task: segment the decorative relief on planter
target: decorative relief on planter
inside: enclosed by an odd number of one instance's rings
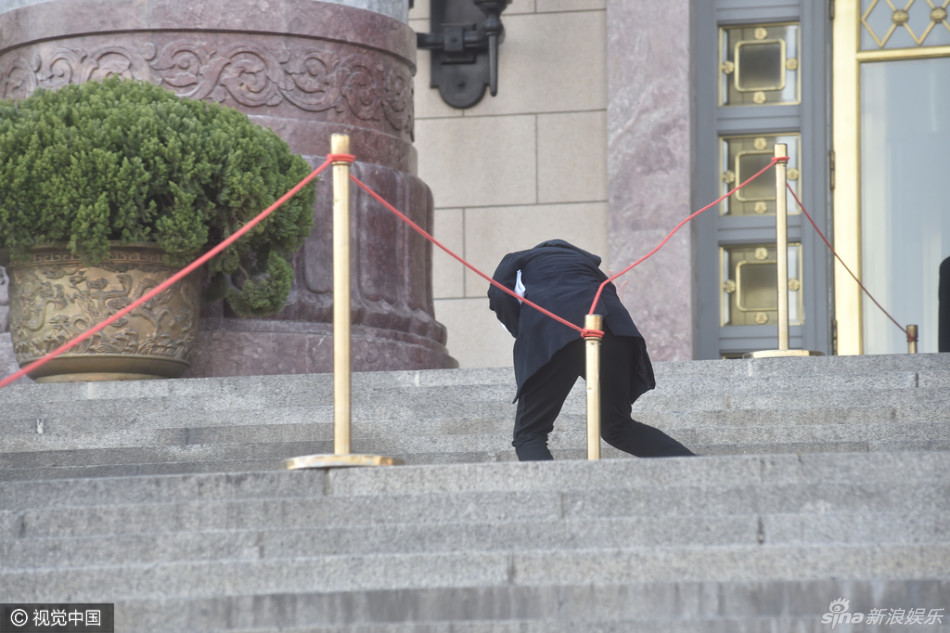
[[[174,274],[178,268],[162,263],[162,252],[157,249],[140,250],[134,247],[114,247],[107,259],[94,266],[84,264],[67,252],[49,248],[35,248],[28,261],[7,265],[10,278],[10,329],[18,362],[24,367],[127,306]],[[87,356],[94,362],[97,357],[106,358],[111,369],[117,356],[132,358],[139,366],[128,373],[164,376],[180,375],[187,369],[197,336],[201,279],[191,275],[65,353],[61,358],[72,368],[77,356]],[[56,359],[38,370],[37,376],[61,373]],[[100,364],[93,370],[79,370],[84,373],[110,371]]]
[[[231,100],[247,109],[287,104],[308,112],[315,113],[331,111],[351,115],[361,120],[385,123],[393,130],[413,138],[413,84],[409,68],[395,62],[384,64],[385,57],[364,52],[341,53],[334,50],[313,48],[311,41],[305,46],[275,49],[245,44],[217,47],[204,42],[178,40],[159,46],[151,44],[135,48],[114,45],[96,48],[32,46],[0,61],[0,99],[22,99],[38,88],[53,88],[117,75],[164,84],[182,97],[220,102]]]

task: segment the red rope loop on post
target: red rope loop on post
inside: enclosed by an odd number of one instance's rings
[[[326,160],[332,163],[348,163],[352,164],[356,159],[355,155],[349,154],[327,154]]]
[[[593,329],[581,329],[580,333],[581,337],[586,339],[593,338],[602,339],[604,335],[604,331]]]

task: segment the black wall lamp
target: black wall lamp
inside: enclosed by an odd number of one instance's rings
[[[430,33],[417,33],[417,46],[431,51],[431,76],[430,87],[439,89],[441,97],[447,104],[460,109],[472,107],[481,100],[487,87],[493,97],[498,93],[498,50],[506,32],[499,17],[512,0],[430,0]]]

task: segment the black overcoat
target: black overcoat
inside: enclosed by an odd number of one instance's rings
[[[581,328],[599,286],[607,277],[599,268],[602,259],[561,239],[544,242],[529,250],[510,253],[504,257],[493,275],[494,280],[511,289],[515,288],[518,270],[522,271],[522,282],[526,289],[524,297]],[[580,339],[578,332],[530,307],[522,304],[514,297],[492,285],[488,292],[491,309],[514,337],[513,359],[517,388],[516,401],[526,381],[568,343]],[[643,338],[620,300],[613,284],[608,284],[603,291],[595,313],[603,315],[605,329],[615,336]],[[643,352],[630,359],[631,367],[616,369],[629,371],[633,387],[631,391],[634,400],[644,392],[655,387],[655,380],[645,344],[636,346]]]

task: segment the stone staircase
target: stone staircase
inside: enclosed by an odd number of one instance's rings
[[[446,370],[356,374],[353,378],[353,452],[401,457],[406,466],[304,471],[279,470],[284,458],[332,451],[332,376],[322,375],[45,385],[19,384],[0,390],[0,597],[3,602],[115,602],[117,631],[428,633],[706,632],[755,633],[885,630],[946,631],[950,618],[950,354],[657,363],[658,388],[637,402],[634,417],[668,431],[704,457],[639,461],[604,448],[605,460],[586,462],[583,382],[571,394],[551,442],[555,463],[517,464],[510,446],[513,380],[509,370]],[[829,610],[839,597],[850,602],[841,614]]]

